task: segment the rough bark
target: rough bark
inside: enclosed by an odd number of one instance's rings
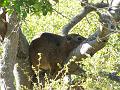
[[[14,65],[16,58],[17,53],[18,41],[19,33],[18,35],[15,31],[14,33],[12,33],[10,37],[5,39],[4,45],[3,46],[4,50],[3,53],[3,57],[1,61],[0,59],[0,66],[1,64],[0,71],[0,77],[1,81],[0,79],[1,83],[0,81],[1,86],[1,90],[15,90],[15,85],[14,84],[15,80],[14,82],[14,77],[13,73]]]
[[[20,90],[20,88],[24,88],[29,90],[32,89],[31,81],[32,69],[31,64],[28,57],[29,51],[28,52],[29,45],[25,37],[22,33],[20,29],[19,33],[19,37],[18,48],[17,54],[16,61],[14,65],[14,73],[13,71],[16,83],[16,90]]]
[[[29,79],[30,73],[31,75],[31,70],[30,63],[28,59],[28,49],[29,45],[26,39],[22,33],[19,26],[19,21],[18,21],[16,13],[14,13],[10,18],[8,25],[7,32],[6,36],[2,44],[3,46],[4,51],[3,49],[2,59],[0,61],[0,82],[1,90],[21,90],[21,86],[22,88],[24,85],[25,90],[29,89],[30,90],[31,88],[31,81]]]

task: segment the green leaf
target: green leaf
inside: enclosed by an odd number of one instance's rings
[[[23,19],[27,17],[27,12],[25,11],[23,11],[22,14]]]
[[[8,0],[1,0],[0,3],[1,6],[3,7],[7,7],[10,3],[10,1]]]

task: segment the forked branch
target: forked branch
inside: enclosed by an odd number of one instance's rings
[[[102,3],[90,4],[90,3],[85,5],[80,13],[74,17],[73,16],[73,20],[72,18],[71,21],[63,27],[62,33],[63,35],[67,35],[70,30],[79,22],[85,17],[86,17],[86,15],[93,11],[95,11],[99,8],[103,8],[108,7],[108,4],[106,3],[100,2]]]
[[[112,21],[109,15],[101,14],[100,17],[100,21],[101,23],[99,29],[92,35],[82,43],[70,53],[68,60],[73,56],[76,56],[77,58],[77,60],[81,60],[82,58],[86,58],[87,56],[91,56],[95,54],[95,53],[103,48],[107,42],[111,33],[112,33],[111,28],[112,30],[113,25]]]

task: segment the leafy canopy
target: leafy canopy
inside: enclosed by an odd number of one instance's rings
[[[19,17],[24,19],[25,18],[28,16],[26,15],[30,13],[31,14],[41,15],[40,14],[41,12],[44,16],[47,15],[48,11],[49,12],[51,13],[53,9],[52,6],[52,4],[48,1],[50,0],[0,0],[0,7],[5,7],[10,15],[13,11],[16,11],[18,13]]]

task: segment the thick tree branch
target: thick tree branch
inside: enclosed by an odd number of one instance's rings
[[[101,22],[102,22],[98,30],[92,35],[82,43],[70,53],[68,58],[66,62],[65,63],[69,61],[72,56],[76,56],[76,61],[79,61],[83,58],[88,58],[86,57],[94,55],[97,51],[98,51],[102,49],[106,44],[109,38],[109,36],[111,33],[111,28],[113,24],[110,23],[112,22],[109,16],[103,14],[100,18],[101,18]],[[75,66],[76,65],[72,65],[75,63],[71,63],[72,64],[68,67],[72,70]]]
[[[16,18],[13,14],[13,16],[11,16],[11,18],[15,17],[13,18],[16,19],[15,21],[13,20],[14,21],[10,21],[12,22],[8,24],[8,30],[12,31],[11,32],[7,38],[6,37],[3,43],[3,56],[1,61],[0,59],[0,67],[1,65],[0,70],[0,79],[1,83],[0,81],[1,90],[15,90],[14,81],[13,68],[14,70],[14,63],[16,59],[18,43],[19,34],[17,32],[18,27],[15,28],[17,29],[14,29],[14,27],[17,22],[18,21],[16,21],[17,19]],[[15,31],[13,30],[17,30]],[[13,31],[15,32],[12,32]],[[3,87],[4,86],[6,87]]]
[[[22,90],[20,89],[26,87],[26,89],[31,90],[32,89],[32,85],[30,84],[32,84],[30,78],[31,80],[32,73],[32,69],[31,64],[29,60],[29,49],[28,51],[29,46],[28,42],[22,32],[20,28],[19,27],[19,32],[17,33],[19,33],[18,48],[18,49],[15,62],[14,66],[14,70],[13,73],[15,78],[16,84],[16,90]]]
[[[29,53],[28,51],[29,45],[25,37],[22,33],[20,29],[19,22],[19,20],[17,18],[17,14],[14,12],[10,17],[10,18],[7,29],[7,35],[6,33],[5,39],[2,44],[3,46],[3,55],[1,60],[0,61],[0,84],[1,90],[21,90],[21,86],[22,88],[23,86],[29,89],[30,90],[31,90],[31,81],[29,81],[29,76],[31,76],[32,71],[30,66],[30,62],[28,58],[28,53]]]
[[[63,35],[67,35],[71,28],[73,27],[85,17],[86,17],[87,14],[93,11],[96,11],[97,8],[103,8],[108,7],[108,4],[104,3],[98,3],[94,4],[87,4],[82,10],[79,14],[74,17],[73,18],[68,24],[64,26],[62,31],[63,33]]]

